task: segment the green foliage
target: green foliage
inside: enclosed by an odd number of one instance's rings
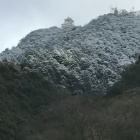
[[[124,91],[129,89],[134,88],[140,87],[140,57],[139,57],[135,64],[131,64],[130,66],[126,67],[124,71],[122,72],[121,76],[122,76],[121,80],[117,82],[109,89],[108,90],[108,95],[111,96],[122,94]]]
[[[31,123],[33,120],[34,115],[37,115],[44,108],[48,106],[51,102],[55,101],[60,98],[60,95],[63,96],[61,93],[61,89],[58,90],[56,86],[48,80],[44,79],[39,73],[33,72],[22,72],[18,66],[13,63],[8,62],[4,61],[6,62],[0,62],[0,139],[5,140],[12,140],[25,139],[25,138],[32,129],[32,132],[35,128],[32,127]],[[28,134],[27,132],[28,129]]]

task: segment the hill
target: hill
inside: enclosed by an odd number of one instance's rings
[[[15,61],[22,64],[21,68],[26,71],[33,71],[41,73],[45,77],[50,79],[57,85],[63,86],[65,88],[70,91],[70,93],[75,95],[87,92],[92,93],[90,92],[103,93],[107,91],[105,90],[121,77],[120,74],[126,66],[130,64],[135,62],[140,52],[140,17],[134,12],[129,12],[123,11],[118,13],[111,13],[101,16],[96,19],[92,20],[86,25],[82,27],[73,25],[67,28],[62,28],[52,27],[48,29],[40,29],[32,32],[28,34],[25,38],[21,39],[20,43],[15,47],[10,50],[7,49],[3,52],[0,55],[1,60],[4,59]]]
[[[93,20],[88,24],[83,27],[77,27],[73,25],[68,28],[61,28],[53,27],[49,29],[42,29],[32,32],[22,39],[18,45],[18,46],[9,50],[7,49],[0,54],[1,63],[0,61],[0,140],[79,140],[140,140],[140,114],[139,110],[140,106],[140,57],[138,57],[140,50],[139,33],[140,21],[140,17],[133,12],[128,13],[124,11],[120,13],[112,13],[101,16],[97,19]],[[114,85],[110,87],[115,81],[117,81]],[[77,95],[72,97],[71,94]]]

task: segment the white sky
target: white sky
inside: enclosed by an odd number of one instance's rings
[[[63,22],[63,20],[69,16],[70,17],[75,21],[75,25],[82,25],[86,24],[91,20],[96,17],[103,14],[110,12],[110,7],[116,7],[119,9],[125,9],[129,11],[133,9],[132,8],[133,6],[136,11],[140,9],[140,0],[0,0],[0,52],[6,48],[10,48],[18,43],[20,39],[30,32],[36,29],[43,28],[48,28],[52,26],[56,26],[60,27]]]

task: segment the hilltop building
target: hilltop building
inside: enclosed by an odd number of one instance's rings
[[[62,25],[62,29],[63,28],[66,29],[64,28],[69,28],[74,26],[74,21],[70,18],[68,16],[68,19],[67,17]]]

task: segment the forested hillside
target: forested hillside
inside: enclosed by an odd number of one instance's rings
[[[11,49],[7,49],[0,54],[0,140],[140,140],[140,101],[140,57],[138,57],[140,54],[140,17],[137,12],[128,12],[124,10],[100,16],[96,19],[92,20],[86,25],[82,27],[73,25],[73,20],[69,18],[66,19],[72,21],[72,26],[69,24],[63,24],[62,28],[54,27],[47,29],[40,29],[32,32],[23,38],[17,46]]]
[[[24,64],[21,68],[25,70],[38,72],[42,74],[47,78],[49,77],[56,85],[60,85],[69,90],[72,95],[81,94],[87,92],[91,93],[95,92],[102,93],[106,92],[106,89],[119,79],[120,79],[120,74],[124,67],[130,64],[135,62],[140,52],[140,16],[135,12],[129,12],[122,10],[124,11],[120,11],[100,16],[96,19],[91,20],[87,25],[83,26],[76,26],[72,25],[65,28],[52,27],[48,29],[41,29],[34,31],[30,33],[22,39],[18,45],[10,50],[7,49],[0,54],[0,59],[6,59],[20,63]]]
[[[131,65],[123,72],[123,76],[121,80],[117,82],[114,86],[110,88],[107,95],[102,96],[94,94],[88,94],[72,96],[65,90],[61,87],[57,86],[43,78],[39,73],[31,72],[24,72],[18,67],[20,66],[9,62],[1,62],[0,65],[0,136],[1,140],[42,140],[46,139],[55,140],[72,140],[70,139],[77,140],[106,140],[139,140],[140,136],[140,122],[139,124],[140,114],[139,110],[140,106],[140,87],[139,83],[140,79],[139,75],[140,69],[140,59],[135,64]]]

